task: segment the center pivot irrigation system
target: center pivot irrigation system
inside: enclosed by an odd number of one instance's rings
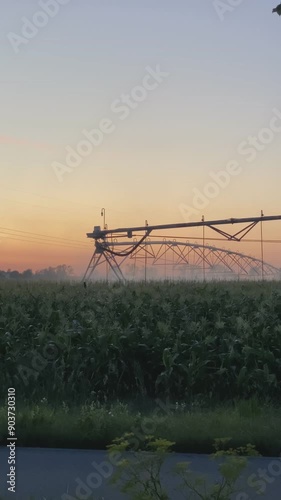
[[[93,232],[87,234],[87,238],[95,240],[95,249],[83,278],[84,283],[89,280],[98,266],[105,263],[107,267],[111,269],[118,280],[126,281],[121,268],[122,263],[129,257],[137,257],[140,250],[144,250],[145,258],[152,258],[154,263],[159,262],[160,257],[171,249],[177,256],[177,263],[191,265],[191,251],[197,256],[197,266],[200,259],[203,267],[204,279],[207,265],[210,269],[216,265],[223,265],[231,271],[234,264],[241,274],[250,275],[254,272],[259,272],[262,277],[278,273],[280,270],[263,261],[263,243],[262,222],[281,220],[281,215],[264,216],[262,211],[261,216],[257,217],[224,219],[220,220],[205,221],[204,216],[200,222],[194,222],[158,225],[147,225],[143,226],[112,229],[108,229],[106,225],[104,229],[99,226],[95,226]],[[217,232],[224,240],[239,242],[259,223],[261,223],[261,259],[250,257],[241,253],[205,245],[205,227]],[[176,240],[170,240],[165,237],[160,241],[152,241],[149,237],[153,231],[190,228],[203,228],[203,245],[187,242],[182,244]],[[224,230],[220,226],[238,225],[243,223],[243,228],[232,234]],[[160,247],[156,253],[152,250],[153,244]],[[121,258],[121,263],[116,260]]]

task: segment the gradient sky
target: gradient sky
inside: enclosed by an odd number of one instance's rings
[[[185,222],[181,206],[194,207],[194,188],[202,192],[210,180],[210,172],[224,170],[229,161],[238,161],[241,172],[197,213],[189,220],[199,220],[203,212],[206,219],[257,216],[263,208],[266,215],[280,214],[281,156],[281,132],[277,132],[252,162],[238,152],[238,145],[268,127],[276,109],[281,112],[280,84],[281,70],[279,59],[281,40],[281,18],[271,12],[278,2],[265,0],[245,0],[220,20],[212,0],[71,0],[26,43],[22,43],[15,52],[8,38],[12,32],[22,36],[23,18],[32,19],[41,8],[37,0],[15,0],[4,4],[0,21],[1,89],[0,159],[1,177],[0,189],[1,201],[0,226],[5,229],[0,234],[1,261],[0,268],[35,269],[51,265],[70,264],[80,273],[87,265],[92,248],[84,234],[101,223],[100,208],[105,207],[108,227],[140,225],[147,219],[150,224]],[[65,163],[67,145],[75,149],[83,137],[82,130],[98,128],[101,119],[110,118],[116,127],[93,152],[59,182],[52,167],[53,161]],[[157,67],[170,75],[123,120],[110,108],[113,102],[139,85],[147,73],[146,66]],[[266,245],[266,260],[281,266],[280,245]],[[281,221],[264,227],[265,238],[280,238]],[[240,249],[256,255],[259,250],[255,245],[243,244]],[[35,233],[49,237],[36,239]]]

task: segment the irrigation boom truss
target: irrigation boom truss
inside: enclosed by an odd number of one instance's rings
[[[141,248],[148,254],[148,248],[154,243],[146,241],[153,231],[189,228],[203,228],[203,234],[206,227],[216,232],[223,238],[229,241],[234,241],[239,242],[259,223],[281,220],[281,215],[264,216],[262,211],[260,217],[235,218],[205,221],[203,216],[201,221],[195,222],[155,225],[148,225],[142,226],[112,229],[105,228],[103,229],[99,226],[95,226],[93,232],[87,234],[87,238],[95,240],[95,249],[83,279],[85,281],[90,278],[97,266],[104,262],[106,262],[119,280],[125,280],[121,269],[121,265],[117,262],[116,257],[123,257],[123,262],[127,257],[135,255]],[[195,245],[187,242],[186,246],[193,249],[200,247],[203,266],[208,263],[205,252],[211,248],[203,241],[203,245]],[[235,224],[244,224],[243,228],[232,234],[219,226],[237,225]],[[251,259],[260,263],[263,277],[264,270],[263,255],[261,260],[257,259]],[[130,242],[117,243],[117,238],[134,240]],[[169,244],[170,248],[176,245],[175,239],[173,245],[164,238],[163,243]],[[226,254],[239,255],[235,252],[225,251]],[[212,247],[213,252],[223,250]],[[244,258],[250,258],[242,254],[238,254]],[[123,250],[119,249],[122,246],[128,246]],[[262,244],[262,232],[261,230],[261,246]],[[184,263],[188,264],[186,258]],[[274,269],[273,266],[267,265],[268,266]],[[142,235],[137,233],[145,233]]]

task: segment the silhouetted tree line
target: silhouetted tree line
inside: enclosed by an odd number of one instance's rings
[[[56,281],[67,280],[71,278],[73,279],[73,270],[71,266],[64,265],[60,265],[56,267],[50,267],[33,272],[30,268],[21,272],[14,270],[9,269],[6,271],[0,270],[0,280],[6,280],[4,279],[15,280],[37,280]]]

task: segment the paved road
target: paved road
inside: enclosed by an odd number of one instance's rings
[[[129,496],[122,494],[108,484],[108,479],[112,472],[114,467],[108,460],[108,456],[105,451],[82,450],[43,449],[37,448],[16,448],[16,493],[7,493],[8,452],[6,448],[0,447],[0,499],[29,500],[34,496],[33,500],[129,500]],[[261,500],[281,500],[281,458],[251,458],[241,481],[242,493],[233,495],[233,500],[250,500],[259,498]],[[201,473],[209,474],[214,482],[219,478],[217,467],[206,455],[175,454],[168,458],[163,467],[162,480],[167,486],[171,500],[178,500],[188,498],[177,491],[178,480],[171,475],[171,469],[177,462],[192,461],[192,471]],[[257,493],[255,489],[262,488],[264,492],[262,496]]]

